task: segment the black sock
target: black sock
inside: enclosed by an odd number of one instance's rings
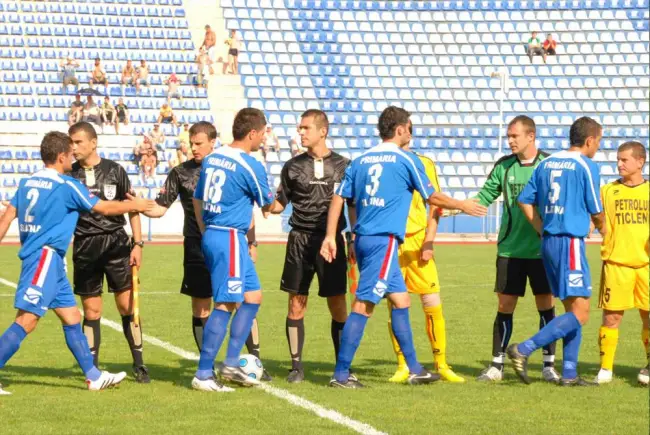
[[[192,316],[192,330],[196,345],[200,353],[202,348],[203,334],[203,330],[206,323],[209,317],[198,317]]]
[[[335,359],[337,361],[340,347],[340,342],[343,329],[345,325],[345,322],[338,322],[332,318],[331,323],[331,336],[335,351]]]
[[[554,341],[548,345],[543,347],[543,367],[554,367],[554,363],[556,347],[556,342]],[[539,311],[540,318],[539,327],[541,330],[547,324],[555,318],[555,311],[554,307],[544,311]]]
[[[249,354],[253,355],[259,359],[260,357],[260,351],[259,332],[257,319],[255,318],[252,325],[250,333],[246,341],[246,346]]]
[[[133,315],[122,316],[122,322],[124,334],[129,346],[132,355],[134,366],[139,367],[144,365],[143,358],[143,352],[142,333],[141,324],[137,325],[135,324]]]
[[[101,338],[100,319],[94,320],[88,320],[84,318],[83,323],[83,331],[85,336],[86,336],[91,353],[93,356],[93,360],[95,367],[98,367],[99,350],[101,342]]]
[[[505,359],[505,351],[512,335],[513,323],[513,313],[506,313],[498,312],[495,319],[493,327],[493,343],[492,352],[493,360],[491,365],[501,370],[503,370]]]
[[[292,361],[292,370],[302,370],[302,351],[304,343],[304,318],[296,320],[286,318],[286,333],[289,346],[289,349]]]

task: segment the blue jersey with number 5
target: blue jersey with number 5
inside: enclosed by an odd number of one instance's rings
[[[89,212],[99,200],[74,178],[60,174],[53,169],[44,169],[20,181],[18,189],[11,202],[12,206],[16,208],[19,225],[20,238],[22,246],[18,257],[24,259],[47,246],[57,251],[60,255],[64,256],[71,241],[80,212]]]
[[[598,167],[592,160],[577,152],[561,151],[550,156],[538,166],[519,197],[519,203],[536,205],[542,219],[544,233],[555,235],[563,235],[575,237],[586,237],[590,230],[590,215],[601,213],[602,209],[599,194],[600,181]]]
[[[223,146],[203,160],[201,173],[193,197],[203,201],[203,221],[207,227],[230,229],[232,228],[247,232],[251,224],[253,207],[256,202],[260,208],[271,203],[273,199],[273,194],[269,188],[266,171],[260,162],[240,149],[227,146]]]
[[[354,198],[358,220],[353,232],[360,235],[395,235],[401,242],[404,238],[407,218],[412,198],[412,191],[418,191],[425,199],[434,193],[434,189],[425,172],[425,168],[419,158],[412,153],[401,150],[395,143],[383,143],[372,148],[362,155],[353,160],[346,170],[344,179],[335,193],[345,198]]]

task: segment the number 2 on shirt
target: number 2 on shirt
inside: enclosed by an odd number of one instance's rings
[[[383,170],[382,164],[375,164],[370,167],[368,171],[368,175],[370,179],[370,183],[366,185],[366,193],[370,196],[374,196],[377,192],[379,188],[379,184],[381,175]]]
[[[220,202],[222,195],[222,189],[227,177],[225,172],[221,169],[209,168],[206,171],[206,182],[204,186],[203,201],[214,204]]]

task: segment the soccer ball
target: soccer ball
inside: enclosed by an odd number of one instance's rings
[[[249,377],[253,379],[260,380],[262,376],[263,372],[263,367],[260,359],[253,355],[247,354],[242,354],[239,358],[239,365],[243,372]]]

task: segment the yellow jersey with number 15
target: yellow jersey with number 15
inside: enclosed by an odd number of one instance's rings
[[[650,183],[646,180],[642,184],[632,187],[626,186],[619,180],[601,187],[601,197],[605,214],[606,232],[601,249],[601,260],[635,268],[649,265],[650,246],[649,236],[649,205]]]
[[[423,199],[419,192],[415,191],[411,203],[407,220],[406,229],[406,236],[414,234],[426,229],[428,216],[426,199]],[[439,183],[435,164],[432,159],[416,153],[414,153],[421,161],[425,168],[425,172],[432,184],[432,185],[436,192],[440,192]]]

